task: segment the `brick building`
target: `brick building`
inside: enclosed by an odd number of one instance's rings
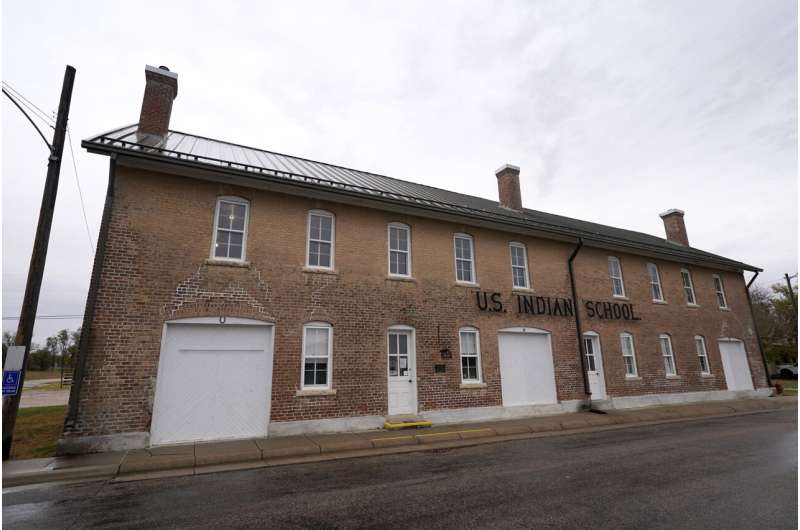
[[[170,130],[169,119],[177,88],[177,74],[148,66],[140,123],[87,139],[82,146],[110,158],[109,183],[69,410],[60,446],[63,453],[179,442],[381,427],[387,417],[414,416],[440,423],[570,411],[765,394],[769,388],[743,274],[758,268],[690,247],[681,210],[663,213],[667,239],[526,209],[521,204],[519,168],[506,164],[496,172],[500,203],[409,182]]]

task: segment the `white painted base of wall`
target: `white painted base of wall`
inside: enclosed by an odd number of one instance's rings
[[[149,432],[132,432],[119,434],[95,436],[88,436],[76,438],[62,438],[57,441],[56,449],[57,455],[83,454],[91,453],[137,449],[146,448],[149,444]]]
[[[310,420],[283,422],[271,422],[268,429],[269,437],[289,436],[303,434],[319,434],[371,430],[383,428],[385,418],[382,416],[362,416],[360,417],[348,417],[314,420]]]
[[[425,419],[431,421],[435,424],[440,424],[510,419],[560,414],[579,411],[584,404],[583,400],[569,400],[554,404],[538,405],[528,405],[508,407],[498,406],[480,407],[457,409],[443,409],[432,411],[426,411],[420,415]]]
[[[755,390],[729,391],[709,391],[661,394],[649,394],[636,396],[616,397],[609,398],[605,400],[592,402],[593,408],[604,410],[621,409],[698,402],[770,397],[771,388],[760,388]]]

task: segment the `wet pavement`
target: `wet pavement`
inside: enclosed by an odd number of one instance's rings
[[[219,528],[334,528],[373,526],[404,528],[441,527],[545,528],[552,527],[677,528],[797,528],[797,412],[796,408],[758,414],[508,442],[473,447],[134,482],[111,483],[103,482],[13,488],[3,492],[3,523],[6,528],[166,527]]]

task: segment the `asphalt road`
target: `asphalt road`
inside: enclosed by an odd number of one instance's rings
[[[5,528],[122,527],[263,528],[422,527],[573,528],[797,528],[797,411],[793,410],[586,434],[532,439],[436,452],[427,452],[126,483],[91,483],[5,490],[3,494],[3,524]]]

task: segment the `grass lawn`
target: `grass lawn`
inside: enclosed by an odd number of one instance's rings
[[[44,371],[32,370],[27,370],[25,377],[26,381],[34,380],[49,379],[60,379],[60,374],[61,374],[60,370],[48,370]]]
[[[798,395],[798,379],[773,379],[773,383],[781,383],[784,388],[784,395],[790,396],[794,396]]]
[[[36,458],[46,457],[55,455],[56,442],[60,435],[67,409],[66,405],[45,407],[21,408],[16,421],[11,458],[15,459]]]

